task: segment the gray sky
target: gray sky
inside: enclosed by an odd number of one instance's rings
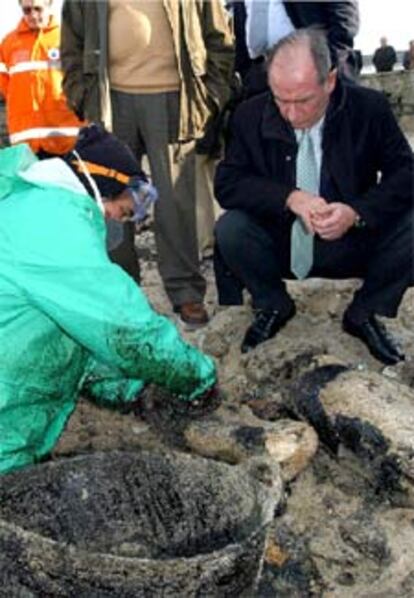
[[[407,48],[409,39],[414,39],[414,6],[412,0],[359,0],[360,5],[361,21],[360,31],[355,42],[355,46],[361,49],[365,53],[371,53],[379,44],[379,38],[385,34],[389,41],[398,50],[403,50]],[[2,12],[0,23],[0,39],[8,32],[14,28],[21,14],[17,0],[1,0]],[[62,0],[55,0],[55,12],[60,13]]]
[[[388,41],[392,45],[398,50],[403,50],[407,49],[409,40],[414,39],[414,3],[410,0],[359,0],[361,22],[360,31],[355,41],[355,47],[359,48],[366,54],[372,53],[375,48],[379,46],[379,38],[383,36],[387,37]]]

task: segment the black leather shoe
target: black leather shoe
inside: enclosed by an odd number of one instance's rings
[[[377,320],[374,315],[359,323],[354,322],[345,312],[343,320],[343,329],[348,333],[362,340],[373,356],[386,365],[394,365],[400,361],[405,359],[405,355],[401,352],[392,336],[387,330],[384,324]]]
[[[253,349],[261,343],[275,336],[278,331],[295,315],[296,310],[293,304],[290,312],[283,317],[280,312],[276,310],[256,310],[253,322],[247,330],[241,346],[241,352],[245,353]]]

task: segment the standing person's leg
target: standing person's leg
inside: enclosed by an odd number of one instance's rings
[[[206,286],[206,282],[200,272],[196,226],[195,197],[196,190],[194,142],[177,144],[177,137],[179,118],[179,97],[177,92],[137,95],[139,106],[139,125],[149,159],[152,177],[159,194],[159,199],[155,206],[155,231],[160,273],[168,296],[173,306],[180,311],[183,320],[195,324],[203,324],[208,320],[202,305]],[[188,305],[195,308],[188,319],[180,308]]]
[[[206,155],[202,154],[196,154],[196,206],[197,230],[199,250],[200,256],[205,257],[211,254],[214,244],[214,228],[216,220],[222,211],[214,197],[214,187],[213,183],[217,160]]]
[[[113,118],[113,131],[116,136],[129,146],[134,153],[140,164],[144,151],[142,141],[139,137],[136,113],[136,108],[134,100],[134,94],[130,94],[113,91],[111,94]],[[123,226],[124,238],[120,245],[108,253],[111,261],[121,266],[139,285],[140,281],[140,270],[138,254],[135,248],[135,223],[131,222],[126,222]]]

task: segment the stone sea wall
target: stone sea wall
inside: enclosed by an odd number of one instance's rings
[[[384,92],[389,99],[394,110],[398,117],[409,115],[414,115],[414,71],[395,71],[397,72],[370,74],[360,76],[360,83],[365,86],[379,90]]]
[[[360,79],[360,83],[365,86],[384,92],[388,98],[399,121],[401,126],[408,136],[413,146],[414,144],[414,71],[395,71],[397,72],[370,74],[362,75]]]

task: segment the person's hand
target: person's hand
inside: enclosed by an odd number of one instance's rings
[[[300,217],[309,234],[313,234],[316,232],[314,226],[313,215],[315,211],[322,210],[329,205],[324,198],[309,193],[301,190],[294,190],[288,197],[286,204],[289,209],[297,216]]]
[[[132,414],[137,417],[143,419],[144,415],[144,409],[145,393],[148,386],[144,385],[140,391],[135,395],[133,399],[125,402],[121,402],[119,406],[119,410],[122,415],[127,415]]]
[[[311,213],[311,221],[314,232],[320,236],[323,240],[332,241],[341,238],[355,223],[358,216],[354,209],[346,204],[339,202],[327,203],[324,206],[320,206]]]
[[[217,383],[216,383],[196,398],[191,400],[185,400],[182,398],[174,398],[173,403],[174,410],[186,417],[201,417],[215,411],[220,405],[223,399],[221,391]]]

